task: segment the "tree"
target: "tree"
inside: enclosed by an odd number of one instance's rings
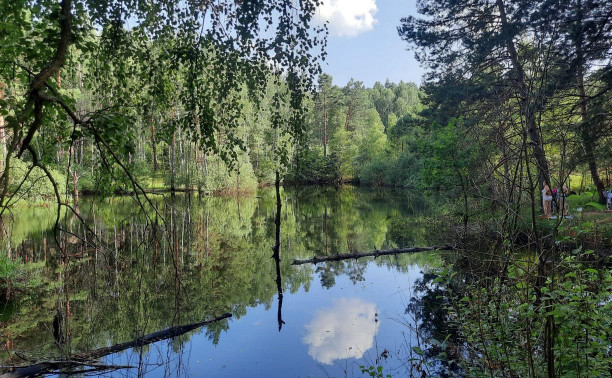
[[[325,42],[324,29],[311,26],[319,0],[301,1],[298,8],[291,0],[273,0],[254,2],[186,2],[178,0],[129,6],[121,2],[81,1],[63,0],[57,3],[44,0],[2,2],[3,33],[0,38],[3,47],[0,59],[0,83],[11,83],[9,100],[3,108],[8,134],[3,173],[0,177],[0,207],[7,203],[11,159],[28,156],[35,166],[44,167],[45,151],[36,151],[33,143],[43,130],[68,119],[72,123],[65,125],[71,146],[79,138],[89,138],[98,149],[106,165],[117,164],[130,179],[134,191],[143,191],[128,168],[137,138],[130,132],[136,116],[135,110],[147,107],[172,115],[168,121],[173,129],[181,129],[206,152],[216,152],[232,167],[237,157],[236,147],[244,149],[244,143],[236,134],[241,108],[238,98],[245,88],[254,102],[264,94],[271,76],[278,82],[287,82],[287,96],[277,96],[277,110],[283,102],[292,110],[285,121],[277,115],[275,124],[281,132],[293,136],[303,133],[305,112],[303,102],[320,70],[318,64],[323,55],[321,49]],[[88,62],[89,87],[96,95],[95,106],[82,114],[75,111],[73,94],[60,89],[53,79],[59,72],[76,72],[80,61]],[[143,87],[148,88],[148,96],[136,96]],[[147,75],[152,79],[146,84],[139,80]],[[154,140],[155,128],[150,131]]]
[[[387,83],[383,86],[380,82],[376,82],[373,87],[371,91],[371,95],[372,101],[377,110],[385,128],[385,133],[389,125],[389,118],[393,113],[394,109],[394,105],[396,98],[393,88],[387,80]]]
[[[475,189],[477,170],[483,159],[484,151],[479,151],[475,142],[471,138],[461,119],[453,119],[443,127],[437,127],[433,130],[431,139],[421,147],[423,155],[427,156],[424,162],[423,172],[424,182],[432,187],[445,187],[450,190],[459,189],[463,204],[462,216],[464,227],[467,227],[470,214],[470,207],[469,198]]]
[[[336,114],[338,106],[342,96],[338,88],[332,85],[332,77],[327,74],[320,74],[318,80],[318,90],[316,94],[315,105],[317,117],[316,121],[320,126],[320,137],[323,148],[324,157],[327,157],[328,153],[327,148],[330,136],[333,132],[330,128],[332,117]]]
[[[423,0],[419,2],[419,11],[426,18],[404,17],[398,30],[400,35],[406,42],[422,50],[415,54],[419,61],[431,68],[428,80],[441,89],[445,82],[459,84],[464,94],[460,98],[467,101],[486,100],[492,90],[499,88],[506,90],[506,101],[517,105],[516,118],[520,119],[525,133],[530,137],[532,153],[537,166],[538,177],[541,185],[544,181],[550,182],[550,173],[539,129],[538,113],[543,110],[547,91],[551,90],[549,81],[543,80],[549,72],[551,56],[529,54],[531,45],[539,46],[551,39],[558,21],[548,14],[547,23],[533,23],[530,18],[536,12],[536,5],[529,1],[517,1],[509,2],[502,0],[489,1]]]
[[[364,121],[365,108],[367,110],[369,100],[364,86],[362,82],[351,79],[343,89],[344,97],[345,101],[344,105],[346,110],[344,121],[344,129],[349,132],[356,130]]]
[[[574,108],[578,108],[579,120],[576,126],[581,140],[585,159],[587,163],[601,203],[606,203],[603,193],[605,189],[604,184],[599,176],[595,154],[598,140],[605,132],[605,126],[607,115],[603,112],[593,111],[592,107],[596,107],[600,99],[605,99],[612,88],[612,82],[601,79],[612,71],[612,66],[607,56],[612,49],[612,30],[609,26],[612,9],[609,2],[594,0],[567,0],[562,3],[564,7],[562,29],[562,36],[560,46],[562,60],[566,62],[566,75],[571,79],[567,81],[570,92],[577,93],[577,102],[570,113],[571,117]],[[593,68],[600,65],[600,69]]]

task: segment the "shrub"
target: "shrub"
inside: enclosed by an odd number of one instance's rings
[[[19,186],[30,168],[31,163],[15,158],[11,159],[9,192],[12,194],[15,193],[15,199],[42,202],[55,200],[55,195],[53,185],[41,168],[35,167],[20,187]],[[48,168],[57,185],[60,195],[64,194],[66,190],[66,176],[56,170]]]

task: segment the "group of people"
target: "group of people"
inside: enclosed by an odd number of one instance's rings
[[[550,218],[555,211],[561,216],[568,215],[569,211],[568,197],[569,193],[568,189],[565,185],[559,190],[556,188],[551,189],[549,185],[545,182],[543,187],[542,192],[544,215],[546,218]]]

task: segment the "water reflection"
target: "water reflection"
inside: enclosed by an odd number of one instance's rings
[[[336,301],[331,308],[319,311],[314,319],[305,326],[306,334],[302,341],[309,346],[308,354],[320,363],[329,364],[339,359],[352,358],[361,358],[374,344],[374,338],[378,330],[377,312],[375,304],[358,298],[342,298]]]
[[[388,293],[398,288],[390,271],[402,276],[397,281],[410,286],[409,266],[425,266],[426,260],[418,255],[404,255],[375,260],[342,261],[314,266],[291,267],[291,261],[324,253],[333,254],[410,245],[429,245],[432,231],[422,215],[426,204],[411,201],[405,192],[360,190],[355,188],[303,188],[282,190],[282,230],[276,222],[278,212],[274,190],[270,188],[259,192],[257,197],[191,199],[181,196],[170,199],[153,197],[165,222],[151,222],[158,214],[144,213],[128,198],[81,199],[80,215],[87,223],[87,228],[68,214],[62,213],[61,230],[57,236],[63,248],[58,248],[53,230],[55,209],[28,209],[3,223],[5,239],[0,239],[0,250],[6,250],[15,272],[10,280],[0,282],[0,365],[23,364],[19,356],[27,356],[33,361],[54,360],[133,340],[158,331],[213,318],[227,312],[233,315],[231,319],[217,322],[168,340],[167,349],[160,343],[143,346],[122,356],[113,355],[121,365],[160,366],[158,355],[165,354],[163,366],[177,376],[178,361],[186,361],[186,366],[199,372],[199,364],[209,360],[208,370],[226,366],[211,376],[240,376],[244,374],[243,360],[269,367],[268,376],[322,375],[320,370],[306,370],[344,357],[360,358],[371,347],[378,329],[375,320],[376,309],[381,309],[378,294],[386,283]],[[303,309],[330,306],[315,317]],[[280,374],[282,362],[288,364],[282,369],[296,369],[295,373]],[[281,246],[272,259],[270,247]],[[332,305],[331,298],[345,298]],[[254,320],[261,321],[261,327],[253,327]],[[385,330],[381,326],[378,341]],[[306,323],[308,336],[303,334]]]

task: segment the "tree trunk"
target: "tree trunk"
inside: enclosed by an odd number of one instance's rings
[[[584,57],[582,47],[582,33],[576,41],[576,52],[578,63],[577,71],[578,77],[578,83],[580,99],[581,125],[580,130],[580,135],[586,158],[593,182],[597,189],[599,202],[603,204],[606,200],[603,193],[605,189],[604,185],[599,176],[595,156],[593,150],[594,138],[590,131],[587,109],[587,98],[584,86]],[[582,27],[582,5],[580,0],[577,2],[577,17]]]
[[[328,211],[327,206],[325,203],[324,216],[324,223],[325,243],[325,253],[327,256],[329,252],[328,233],[328,221],[327,223]]]
[[[170,177],[170,186],[171,194],[174,195],[176,191],[175,184],[175,160],[176,138],[176,132],[173,132],[172,137],[172,142],[171,142],[169,158],[170,162],[170,170],[171,168]]]
[[[323,125],[324,125],[323,132],[323,141],[324,157],[327,157],[327,143],[328,139],[327,135],[328,119],[327,105],[326,96],[325,92],[323,92],[323,116],[324,120]]]
[[[363,257],[374,257],[407,253],[413,253],[425,251],[446,250],[454,250],[453,246],[444,245],[446,246],[417,247],[401,248],[386,250],[377,250],[361,253],[357,252],[353,253],[330,255],[332,256],[317,256],[311,259],[301,260],[294,259],[291,265],[299,265],[313,263],[311,264],[316,264],[320,262],[339,261],[349,259],[355,259]]]
[[[276,281],[278,296],[278,305],[277,314],[278,328],[280,333],[283,324],[286,324],[282,319],[282,303],[283,297],[282,284],[282,280],[280,266],[281,226],[281,212],[282,206],[280,192],[280,176],[278,168],[275,175],[276,208],[275,223],[275,240],[276,242],[273,248],[273,257],[275,261],[276,277]]]
[[[127,342],[97,349],[87,352],[76,354],[65,360],[46,362],[25,366],[11,367],[9,371],[0,376],[4,378],[13,377],[36,376],[53,373],[58,373],[59,370],[85,366],[94,366],[98,365],[94,361],[109,355],[118,353],[131,348],[141,348],[152,343],[168,339],[177,337],[193,330],[215,322],[230,318],[233,314],[227,313],[210,320],[201,322],[177,326],[172,327],[139,337]],[[110,368],[115,367],[111,365]]]
[[[519,59],[512,37],[509,32],[509,27],[507,17],[503,0],[496,0],[497,5],[500,13],[502,32],[506,40],[507,51],[510,56],[513,68],[516,73],[516,77],[520,98],[520,110],[525,120],[526,130],[532,143],[533,151],[533,155],[536,161],[538,175],[539,187],[542,188],[545,181],[550,184],[550,175],[549,168],[537,125],[536,117],[533,106],[534,102],[529,92],[529,88],[525,82],[525,75],[523,67]]]
[[[6,152],[6,137],[4,117],[0,114],[0,175],[4,170],[4,160]],[[0,100],[4,100],[4,89],[5,85],[2,83],[0,83]]]
[[[151,139],[153,155],[153,169],[155,173],[158,169],[157,152],[156,144],[155,127],[155,122],[153,114],[151,114]]]

